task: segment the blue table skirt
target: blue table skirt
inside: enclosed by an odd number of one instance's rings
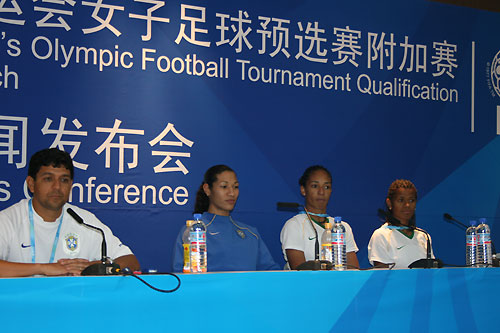
[[[497,315],[500,292],[500,268],[448,268],[438,269],[297,272],[292,271],[179,274],[182,284],[178,291],[168,294],[156,292],[131,276],[81,277],[41,277],[0,279],[0,306],[1,332],[82,332],[87,331],[126,332],[131,330],[161,332],[178,330],[208,332],[448,332],[500,332]],[[142,275],[144,279],[158,288],[169,289],[175,287],[177,281],[169,275]]]

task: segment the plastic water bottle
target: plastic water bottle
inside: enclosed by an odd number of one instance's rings
[[[207,272],[207,259],[206,236],[206,229],[204,224],[201,219],[201,214],[194,214],[195,223],[191,226],[189,234],[190,248],[190,264],[191,272],[198,273]]]
[[[470,221],[470,226],[466,231],[466,265],[476,267],[477,265],[477,229],[476,227],[477,223],[474,219]]]
[[[477,262],[479,267],[486,267],[492,265],[492,247],[491,242],[490,229],[486,222],[485,218],[478,219],[480,223],[477,227],[477,235],[478,239],[477,246],[478,249],[477,254]]]
[[[332,259],[333,269],[338,270],[344,270],[346,267],[346,254],[345,233],[345,229],[341,222],[342,219],[339,215],[334,218],[334,223],[332,227]]]
[[[330,262],[332,262],[332,236],[331,223],[327,222],[326,222],[324,226],[325,228],[321,240],[321,260],[326,260]]]
[[[184,260],[183,271],[185,273],[189,273],[191,272],[190,263],[190,242],[189,238],[190,234],[190,230],[191,226],[196,222],[193,220],[187,220],[186,223],[186,227],[183,233],[182,239],[183,247]]]

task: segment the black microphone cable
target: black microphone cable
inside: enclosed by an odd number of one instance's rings
[[[181,280],[180,279],[176,274],[172,273],[161,273],[163,274],[172,276],[176,278],[178,282],[177,286],[175,288],[167,290],[158,288],[153,286],[135,274],[134,273],[130,268],[126,267],[122,269],[116,268],[115,270],[116,274],[119,274],[125,276],[131,276],[137,279],[152,289],[159,292],[166,293],[171,293],[176,291],[180,288],[181,284]]]

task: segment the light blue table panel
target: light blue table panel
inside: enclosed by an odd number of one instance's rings
[[[440,269],[303,272],[292,271],[191,274],[180,275],[182,284],[179,290],[170,294],[163,294],[152,290],[133,277],[114,276],[100,277],[47,277],[0,279],[0,306],[1,332],[71,332],[96,331],[119,332],[135,330],[161,332],[180,330],[214,332],[284,332],[477,332],[500,332],[497,318],[500,289],[500,268],[449,268]],[[158,288],[170,289],[176,285],[176,279],[166,275],[151,275],[142,277]]]

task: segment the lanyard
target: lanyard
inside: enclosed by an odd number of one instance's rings
[[[309,215],[311,215],[319,217],[330,217],[330,215],[326,214],[319,214],[308,212]],[[299,214],[308,214],[304,211],[300,211]]]
[[[385,227],[389,229],[402,230],[411,229],[410,227],[404,226],[398,226],[388,225]]]
[[[32,263],[36,263],[36,259],[35,238],[34,221],[33,216],[32,199],[30,199],[28,204],[29,206],[30,233]],[[52,263],[54,259],[60,232],[64,214],[64,210],[63,209],[61,216],[52,247],[52,251],[49,263]]]

